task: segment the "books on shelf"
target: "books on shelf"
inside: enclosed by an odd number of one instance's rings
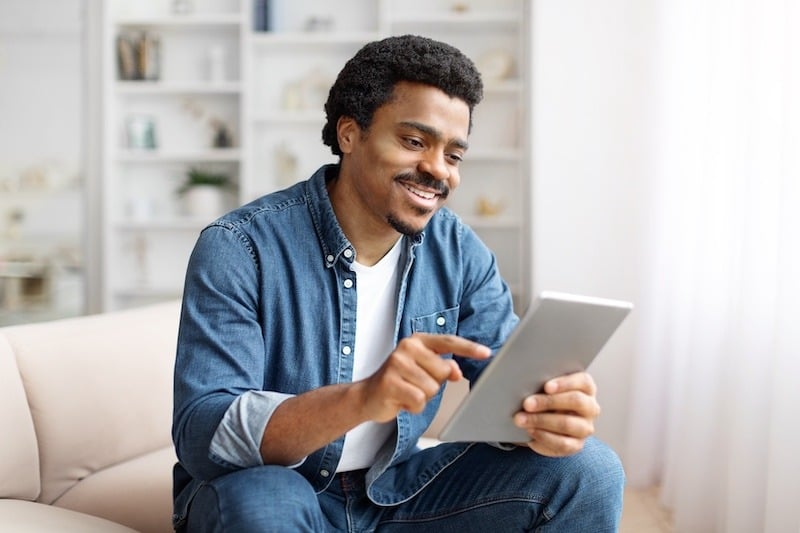
[[[160,38],[150,31],[136,32],[124,31],[117,36],[118,76],[119,80],[143,80],[154,81],[160,78],[161,57]]]

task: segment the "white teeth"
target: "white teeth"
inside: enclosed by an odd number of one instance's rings
[[[428,200],[433,199],[436,195],[435,193],[423,191],[412,186],[408,185],[404,185],[409,191],[423,198]]]

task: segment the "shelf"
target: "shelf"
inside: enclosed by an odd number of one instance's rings
[[[472,162],[517,162],[521,160],[522,154],[520,150],[511,148],[506,149],[498,148],[492,150],[482,149],[469,150],[466,154],[464,164],[468,164]]]
[[[229,27],[234,28],[239,27],[244,21],[242,13],[221,13],[217,14],[207,13],[196,13],[198,14],[174,15],[164,15],[160,16],[120,18],[114,21],[115,25],[120,28],[180,28],[182,29],[193,28],[203,29],[208,27],[221,28]]]
[[[486,29],[486,25],[506,26],[520,24],[518,13],[498,10],[494,11],[487,10],[485,11],[473,11],[462,13],[453,12],[427,13],[422,17],[417,14],[393,14],[389,21],[391,25],[401,24],[406,25],[430,26],[434,25],[439,26],[443,25],[454,26],[476,26]]]
[[[237,81],[225,82],[191,81],[178,82],[170,81],[116,81],[116,90],[119,94],[136,95],[159,95],[208,94],[225,94],[238,95],[242,90],[242,83]]]
[[[129,232],[148,231],[154,232],[177,231],[181,232],[190,231],[199,231],[211,222],[211,220],[186,217],[163,217],[144,221],[122,220],[115,224],[116,229]]]
[[[281,123],[313,125],[322,125],[325,121],[325,114],[320,110],[314,111],[278,111],[270,113],[264,113],[254,114],[251,120],[256,124]]]
[[[3,260],[0,264],[0,279],[5,278],[35,278],[44,276],[48,268],[48,264],[43,262],[25,261]]]
[[[227,162],[238,163],[241,159],[241,151],[238,149],[210,149],[205,150],[186,152],[163,153],[157,150],[148,151],[142,150],[121,150],[117,158],[117,162],[130,163],[182,163],[205,162]]]
[[[0,204],[21,201],[38,201],[51,198],[55,196],[83,195],[82,183],[81,186],[53,186],[37,188],[37,187],[20,188],[12,190],[4,189],[0,191]]]
[[[4,28],[0,30],[0,40],[11,39],[27,43],[34,43],[43,40],[69,40],[70,44],[76,40],[82,39],[84,35],[80,28],[56,28],[16,29]]]
[[[493,229],[514,230],[521,229],[521,223],[517,220],[506,217],[483,217],[476,215],[469,215],[471,216],[462,215],[461,217],[464,222],[475,230],[483,230]]]
[[[182,290],[169,287],[130,287],[126,288],[119,288],[112,290],[115,297],[129,299],[142,298],[153,299],[151,298],[164,299],[178,298],[182,295]]]
[[[513,79],[509,80],[497,81],[484,81],[484,92],[488,94],[495,93],[499,94],[514,93],[520,93],[523,89],[523,85],[521,81]]]
[[[287,46],[285,45],[298,46],[341,45],[361,45],[383,37],[377,32],[349,32],[345,33],[335,32],[308,32],[297,31],[293,32],[252,32],[251,37],[252,43],[257,46]]]

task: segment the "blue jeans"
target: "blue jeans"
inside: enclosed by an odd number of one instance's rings
[[[624,475],[617,455],[600,441],[591,438],[579,454],[563,458],[544,458],[524,448],[506,452],[484,444],[475,444],[459,459],[410,500],[391,507],[379,507],[366,498],[363,471],[338,474],[326,491],[316,494],[306,479],[292,469],[275,466],[254,467],[222,476],[202,486],[195,495],[189,509],[187,532],[316,532],[337,531],[360,532],[486,532],[492,531],[615,532],[621,515]]]

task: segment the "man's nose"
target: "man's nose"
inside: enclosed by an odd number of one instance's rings
[[[451,176],[450,169],[445,159],[445,155],[443,151],[430,150],[425,155],[418,165],[418,171],[431,175],[435,179],[441,181],[447,181]]]

